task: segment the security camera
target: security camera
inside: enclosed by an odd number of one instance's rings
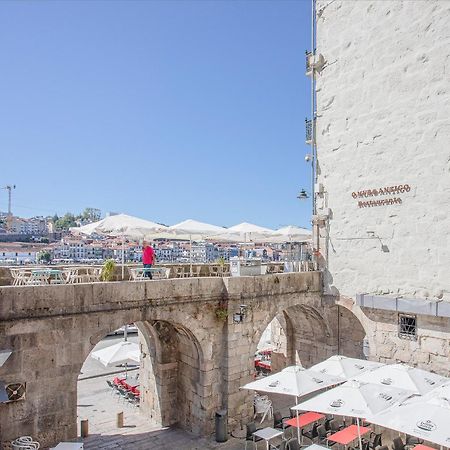
[[[305,159],[306,162],[309,162],[312,158],[313,157],[309,154],[306,154]]]

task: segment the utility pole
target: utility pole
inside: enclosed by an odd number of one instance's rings
[[[3,188],[7,190],[8,190],[8,206],[7,225],[7,231],[10,231],[12,227],[12,190],[16,188],[16,185],[8,185]]]

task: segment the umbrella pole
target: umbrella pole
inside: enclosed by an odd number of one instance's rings
[[[299,421],[299,411],[297,408],[296,412],[297,430],[297,436],[298,442],[301,446],[301,437]],[[298,404],[298,398],[296,395],[296,404]]]
[[[190,243],[190,277],[194,276],[193,275],[193,271],[192,254],[192,235],[189,235]]]
[[[360,429],[360,421],[358,417],[357,420],[357,425],[358,437],[360,450],[362,450],[362,443]]]
[[[124,235],[122,235],[122,282],[124,279],[124,267],[125,257],[124,253],[125,243]]]

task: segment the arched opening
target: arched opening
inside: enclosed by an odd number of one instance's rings
[[[288,357],[287,356],[287,335],[286,331],[287,325],[285,314],[281,313],[275,316],[263,331],[257,345],[255,356],[255,366],[256,376],[270,374],[268,373],[277,372],[287,366]]]
[[[337,327],[336,332],[338,336],[338,353],[345,356],[363,359],[368,359],[370,355],[369,340],[365,330],[361,322],[355,314],[350,310],[343,306],[338,305],[334,307],[332,313],[336,317]]]
[[[143,327],[148,331],[145,335],[149,341],[147,345],[150,353],[143,355],[141,369],[143,394],[142,407],[150,417],[165,426],[177,424],[181,427],[195,433],[200,431],[201,424],[205,418],[199,387],[202,385],[200,365],[203,358],[200,346],[194,335],[185,327],[165,321],[157,320],[143,323]]]
[[[146,350],[142,348],[143,342],[140,324],[126,324],[113,329],[100,337],[93,337],[89,342],[89,354],[85,359],[80,371],[77,382],[77,415],[78,435],[81,435],[81,421],[88,420],[89,436],[113,434],[117,428],[117,414],[123,412],[125,425],[131,426],[142,432],[151,431],[151,425],[141,412],[141,378],[140,363],[142,352]]]
[[[195,433],[200,433],[205,417],[200,390],[202,385],[200,366],[203,357],[198,342],[193,334],[183,326],[165,321],[156,320],[136,322],[136,329],[139,333],[128,333],[127,341],[137,344],[139,356],[139,363],[129,365],[126,376],[124,365],[105,367],[91,356],[100,350],[124,341],[120,331],[95,339],[99,340],[89,353],[81,369],[78,381],[77,404],[78,431],[81,432],[80,421],[88,419],[89,423],[89,433],[96,441],[95,445],[106,442],[115,436],[127,434],[117,426],[117,414],[123,411],[125,427],[132,427],[135,434],[148,434],[167,426],[176,426]]]
[[[275,315],[268,324],[263,324],[255,335],[255,350],[260,349],[265,345],[272,350],[271,372],[276,372],[289,365],[299,364],[307,368],[322,361],[335,354],[358,358],[365,358],[364,351],[367,350],[366,333],[361,323],[352,311],[342,306],[336,305],[329,305],[321,307],[305,305],[294,305]]]

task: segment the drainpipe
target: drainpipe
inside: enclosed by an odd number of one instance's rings
[[[319,229],[319,225],[316,217],[317,213],[315,187],[317,176],[317,149],[315,137],[316,137],[316,108],[315,85],[315,68],[313,65],[311,72],[311,137],[312,155],[311,168],[312,172],[311,177],[311,189],[313,234],[316,238],[313,242],[313,264],[318,267],[318,255],[315,253],[320,250]],[[316,35],[316,22],[315,18],[316,6],[316,0],[311,0],[311,52],[313,56],[313,61],[315,61],[316,51],[315,45]]]

